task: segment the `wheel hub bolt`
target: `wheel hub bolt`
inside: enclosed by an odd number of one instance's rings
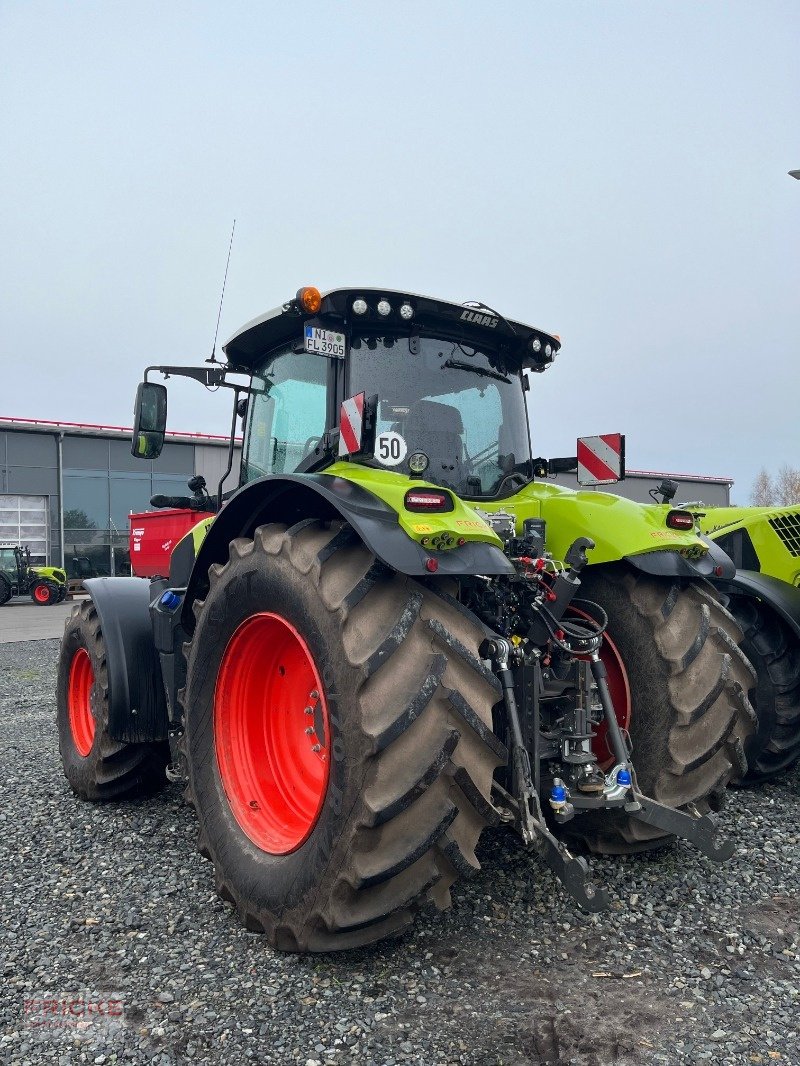
[[[309,706],[305,707],[304,712],[307,716],[313,714],[313,708]]]
[[[318,699],[319,698],[319,694],[318,690],[315,689],[310,692],[310,698],[314,700]]]
[[[305,728],[305,732],[308,736],[309,735],[313,734],[315,728],[311,727],[307,727]]]
[[[317,744],[313,745],[312,750],[314,752],[318,752],[322,749],[320,744]]]

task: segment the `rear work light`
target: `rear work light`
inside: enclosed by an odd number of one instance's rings
[[[666,517],[666,525],[670,528],[683,531],[691,531],[694,527],[695,523],[693,513],[681,510],[671,510]]]
[[[411,489],[406,492],[404,499],[404,508],[411,512],[423,513],[446,512],[452,511],[454,507],[452,498],[448,493],[427,490]]]

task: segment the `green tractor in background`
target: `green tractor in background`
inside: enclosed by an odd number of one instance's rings
[[[29,595],[35,604],[41,606],[53,605],[65,599],[68,590],[66,572],[56,567],[31,565],[29,548],[11,543],[0,544],[0,606],[4,605],[15,595]]]
[[[747,742],[748,771],[741,783],[754,784],[770,779],[800,759],[800,507],[704,507],[700,501],[676,505],[694,516],[700,530],[730,556],[738,569],[734,578],[713,579],[743,633],[742,648],[757,672],[757,680],[749,695],[758,715],[758,728]],[[674,482],[664,482],[654,491],[667,509],[678,488]]]
[[[311,287],[237,332],[224,347],[227,364],[149,367],[138,390],[132,452],[143,460],[159,455],[166,436],[167,390],[148,375],[181,376],[233,391],[229,470],[238,415],[246,421],[239,489],[211,497],[153,497],[153,506],[210,512],[174,547],[158,578],[92,578],[64,631],[58,677],[59,741],[65,775],[76,794],[91,801],[137,795],[169,777],[184,780],[199,821],[199,851],[213,862],[217,889],[246,924],[280,949],[324,951],[360,946],[405,929],[425,904],[447,907],[453,882],[480,869],[474,849],[486,825],[508,824],[548,864],[583,908],[600,910],[608,899],[568,840],[600,852],[631,852],[685,837],[715,861],[730,856],[733,844],[717,839],[717,816],[729,779],[747,771],[744,749],[756,722],[747,695],[755,676],[738,643],[742,634],[707,582],[710,577],[734,577],[734,566],[722,550],[667,513],[600,492],[573,492],[541,479],[564,462],[533,457],[527,395],[560,349],[558,337],[480,306],[370,288],[319,292]]]

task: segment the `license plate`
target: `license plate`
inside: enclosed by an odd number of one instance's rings
[[[305,351],[336,358],[345,358],[345,338],[343,334],[315,327],[310,325],[305,327]]]

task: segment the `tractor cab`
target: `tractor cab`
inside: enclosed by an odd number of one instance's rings
[[[529,372],[540,373],[552,363],[561,345],[556,335],[510,320],[482,304],[458,304],[396,291],[359,288],[333,290],[326,294],[307,286],[291,301],[242,327],[222,348],[229,362],[206,368],[150,367],[165,374],[190,376],[209,386],[223,385],[235,390],[234,415],[245,411],[245,436],[240,481],[241,485],[269,475],[319,472],[341,459],[440,485],[467,499],[501,498],[511,494],[534,477],[526,400]],[[166,389],[147,380],[147,373],[137,396],[132,454],[146,458],[156,457],[163,443],[166,420]],[[250,379],[245,384],[235,381],[237,374]]]
[[[27,569],[23,551],[19,546],[10,544],[0,544],[0,573],[3,573],[13,585],[19,584],[20,577]]]
[[[551,363],[560,344],[556,336],[510,321],[481,305],[467,306],[394,292],[358,289],[338,290],[323,297],[314,289],[301,289],[292,308],[247,325],[223,347],[230,361],[252,372],[252,394],[248,405],[241,482],[320,467],[336,458],[353,458],[363,465],[388,470],[448,488],[461,497],[477,499],[510,494],[534,476],[526,403],[527,371],[541,371]]]
[[[246,430],[242,480],[299,470],[319,446],[327,429],[339,428],[340,436],[336,456],[358,456],[360,462],[446,487],[463,497],[496,496],[532,478],[531,452],[522,370],[483,338],[473,338],[471,345],[443,337],[394,334],[377,329],[351,335],[340,393],[375,399],[353,426],[345,408],[346,426],[325,423],[329,386],[319,355],[284,350],[267,354],[254,368],[252,396]],[[369,443],[363,439],[364,421],[372,421]]]

